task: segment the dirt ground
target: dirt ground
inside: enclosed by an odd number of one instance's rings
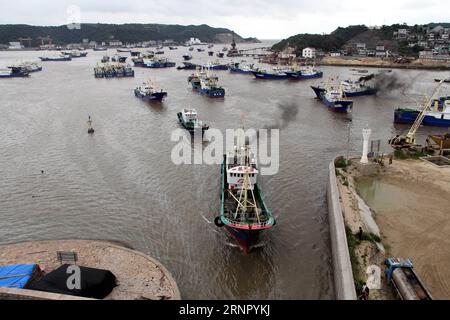
[[[0,265],[23,264],[37,263],[45,273],[55,269],[61,265],[57,258],[56,251],[76,251],[78,256],[78,265],[83,266],[109,270],[116,276],[118,286],[104,299],[121,300],[149,299],[153,300],[168,299],[180,299],[178,288],[172,277],[159,262],[145,255],[109,242],[82,240],[54,240],[50,241],[39,241],[27,242],[9,245],[0,245]]]
[[[388,244],[388,254],[397,257],[409,258],[413,261],[414,267],[435,299],[450,299],[450,195],[450,168],[439,168],[419,160],[394,160],[393,165],[386,165],[384,169],[375,179],[381,182],[381,190],[376,190],[372,203],[367,203],[376,212],[375,219],[381,230],[383,242]]]

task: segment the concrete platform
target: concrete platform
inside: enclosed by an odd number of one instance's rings
[[[76,251],[78,256],[78,265],[109,270],[116,276],[118,285],[104,300],[133,300],[140,299],[161,300],[165,299],[176,300],[181,299],[179,290],[175,281],[167,269],[158,261],[142,253],[116,244],[111,242],[83,240],[52,240],[48,241],[36,241],[5,245],[0,245],[0,265],[37,263],[42,270],[49,271],[59,267],[60,263],[57,259],[56,251]],[[19,289],[9,290],[3,289],[0,293],[0,298],[7,298],[8,294],[14,300],[13,294],[17,294],[17,299],[33,299],[31,290],[23,290]],[[70,296],[50,294],[50,296],[36,294],[35,299],[70,299]]]

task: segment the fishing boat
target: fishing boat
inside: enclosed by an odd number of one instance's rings
[[[178,65],[177,70],[195,70],[197,67],[197,65],[189,62],[183,62],[183,66],[179,66]]]
[[[164,68],[175,67],[176,63],[175,62],[171,62],[166,58],[161,58],[159,59],[145,59],[144,58],[142,67],[151,68]]]
[[[254,72],[252,71],[257,71],[257,68],[254,67],[254,64],[244,65],[243,65],[239,63],[233,63],[229,65],[229,71],[232,73],[248,74],[252,74]]]
[[[164,54],[164,51],[160,50],[159,50],[155,52],[156,55],[160,55]]]
[[[215,47],[214,46],[213,44],[209,44],[208,47],[209,48]]]
[[[128,57],[124,56],[115,55],[111,57],[111,61],[115,62],[124,63],[125,63],[127,58]]]
[[[130,53],[132,57],[136,57],[140,56],[141,52],[139,51],[131,51]]]
[[[262,195],[258,182],[258,166],[256,156],[250,149],[248,141],[243,142],[245,143],[237,144],[233,151],[223,155],[223,161],[221,167],[221,179],[220,210],[219,214],[214,221],[216,226],[221,227],[225,227],[228,231],[237,241],[243,251],[247,252],[264,241],[268,235],[267,231],[271,229],[276,225],[276,221],[267,207]]]
[[[88,128],[88,134],[93,134],[94,132],[94,130],[92,126],[92,121],[90,116],[88,116],[88,122],[87,120]]]
[[[114,78],[119,77],[117,78],[126,77],[134,77],[134,71],[130,65],[123,66],[125,65],[121,64],[110,64],[106,63],[106,64],[99,66],[98,64],[94,69],[94,74],[95,78]]]
[[[200,120],[198,120],[197,115],[197,113],[195,109],[183,109],[181,112],[177,113],[178,119],[180,124],[187,130],[192,134],[200,133],[204,135],[205,131],[209,129],[209,126],[205,124]]]
[[[106,51],[107,49],[108,48],[100,47],[95,47],[94,46],[93,51]]]
[[[188,61],[192,59],[193,57],[193,56],[189,54],[186,54],[182,56],[185,61]]]
[[[351,112],[353,105],[353,101],[347,99],[344,94],[340,87],[336,89],[332,87],[324,88],[316,86],[311,86],[315,93],[318,99],[322,101],[322,103],[332,110],[338,112],[348,113]]]
[[[150,80],[146,82],[145,82],[140,86],[136,88],[135,87],[134,93],[136,97],[140,98],[145,101],[155,101],[159,102],[163,101],[166,96],[167,98],[167,92],[162,90],[162,89],[157,88]]]
[[[214,52],[212,51],[208,51],[208,55],[211,56],[215,55],[214,54]]]
[[[276,68],[274,68],[273,71],[262,70],[258,70],[252,71],[252,73],[255,77],[256,79],[281,80],[288,79],[288,75],[283,71]]]
[[[13,68],[17,68],[24,71],[25,72],[31,73],[34,72],[42,71],[42,66],[41,66],[35,62],[23,62],[13,65],[7,67],[11,69]]]
[[[42,61],[71,61],[72,59],[73,58],[69,55],[56,55],[58,56],[52,56],[40,57],[38,58]]]
[[[119,53],[126,53],[131,52],[131,49],[125,48],[118,48],[117,51]]]
[[[227,47],[223,47],[222,50],[224,52],[228,51],[228,48]]]
[[[71,51],[62,51],[63,56],[64,55],[67,55],[71,57],[72,58],[79,58],[86,57],[88,53],[89,52],[81,52],[77,50],[73,50]]]
[[[178,49],[178,47],[170,46],[169,47],[170,50],[174,50]]]
[[[287,75],[289,79],[294,80],[302,80],[311,79],[322,78],[323,76],[323,72],[311,66],[307,66],[308,67],[306,67],[299,70],[292,69],[294,70],[284,70],[284,71]]]
[[[197,51],[199,52],[203,52],[206,50],[202,48],[197,48]]]
[[[11,67],[9,68],[4,70],[0,70],[0,78],[6,78],[23,77],[27,77],[29,76],[29,72],[17,67]]]
[[[217,61],[213,62],[210,62],[203,65],[203,68],[211,70],[228,70],[228,66],[224,64],[221,64]]]
[[[446,97],[441,97],[432,101],[430,108],[424,112],[424,117],[421,125],[429,126],[444,127],[450,127],[450,96],[444,96]],[[394,123],[413,124],[420,112],[420,110],[412,108],[397,108],[394,112]]]
[[[222,58],[224,57],[224,53],[220,52],[218,54],[217,52],[217,57]]]
[[[110,61],[110,57],[108,56],[103,56],[101,60],[102,63],[106,63]]]
[[[194,47],[188,47],[190,48],[187,50],[192,51],[194,50]]]
[[[209,75],[209,71],[205,71],[202,67],[202,69],[197,69],[197,73],[190,76],[187,81],[191,83],[193,89],[197,91],[201,94],[213,98],[221,98],[225,96],[225,89],[219,86],[218,85],[218,77],[214,75]]]
[[[363,80],[347,80],[341,82],[342,89],[346,97],[351,97],[373,95],[377,93],[376,89],[366,84],[367,83]]]

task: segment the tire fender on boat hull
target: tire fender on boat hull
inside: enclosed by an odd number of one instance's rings
[[[217,216],[214,220],[215,225],[218,227],[223,227],[224,225],[224,224],[221,219],[220,216]]]

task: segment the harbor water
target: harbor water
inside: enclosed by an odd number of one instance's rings
[[[5,79],[0,80],[0,240],[2,244],[41,239],[103,239],[120,241],[161,261],[174,276],[184,299],[334,299],[326,198],[327,164],[337,155],[360,152],[362,144],[362,129],[367,126],[372,128],[372,139],[382,139],[382,151],[390,151],[385,142],[394,135],[408,130],[409,126],[393,126],[393,110],[406,104],[412,106],[435,87],[434,78],[446,76],[443,72],[403,70],[393,72],[401,86],[397,90],[385,89],[376,96],[355,98],[352,116],[333,113],[315,99],[310,86],[321,80],[299,82],[256,80],[251,75],[231,74],[227,71],[215,71],[227,93],[224,99],[210,99],[193,92],[186,78],[193,72],[188,70],[135,68],[135,78],[94,79],[93,68],[105,54],[114,55],[115,49],[107,52],[89,52],[87,57],[65,62],[43,62],[43,71],[31,74],[29,78]],[[179,127],[176,114],[184,107],[196,108],[200,118],[214,128],[222,130],[239,128],[244,113],[246,128],[263,128],[284,120],[285,127],[280,131],[280,169],[276,175],[260,177],[266,203],[277,219],[277,224],[271,233],[269,243],[245,255],[213,221],[219,211],[220,165],[174,165],[171,160],[171,151],[176,143],[171,141],[171,133]],[[150,78],[169,93],[162,105],[151,105],[135,97],[133,89]],[[35,60],[46,52],[28,51],[24,52],[0,52],[0,68],[20,60]],[[356,72],[346,67],[322,67],[325,75],[344,80]],[[164,49],[167,57],[179,64],[189,48],[180,47],[176,50]],[[193,63],[217,60],[195,49]],[[419,141],[432,132],[443,133],[446,129],[420,128]],[[288,117],[282,115],[280,105],[296,106]],[[90,114],[95,134],[88,136],[86,122]],[[267,46],[269,42],[261,44],[238,45],[239,48]],[[219,52],[224,45],[215,45],[214,51]],[[243,57],[248,62],[254,62],[251,57]],[[228,62],[230,58],[219,59]]]

